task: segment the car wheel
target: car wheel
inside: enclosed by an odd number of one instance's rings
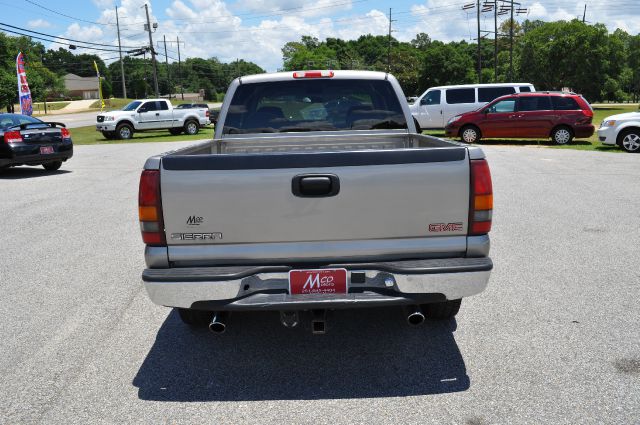
[[[116,136],[114,132],[108,131],[102,131],[102,134],[105,139],[112,140],[116,138]]]
[[[573,140],[573,134],[571,130],[567,127],[559,127],[554,129],[551,135],[552,140],[555,144],[560,145],[565,145],[569,143]]]
[[[121,124],[117,127],[116,131],[116,135],[119,139],[124,140],[131,139],[133,136],[133,131],[132,127],[128,124]]]
[[[182,133],[183,131],[183,129],[181,128],[172,128],[170,129],[169,130],[170,134],[174,135],[178,135]]]
[[[461,305],[461,299],[427,304],[421,306],[424,313],[427,318],[434,320],[445,320],[450,319],[456,316],[460,309]]]
[[[196,310],[189,309],[183,308],[177,308],[179,316],[182,322],[192,327],[197,328],[204,327],[208,326],[212,319],[213,313],[208,311]]]
[[[184,130],[186,134],[190,135],[194,135],[198,133],[199,131],[199,125],[194,121],[191,120],[186,123],[185,122]]]
[[[416,132],[417,134],[421,134],[422,132],[421,128],[417,120],[414,117],[414,123],[416,128]]]
[[[62,161],[53,161],[55,162],[51,162],[43,164],[42,163],[43,168],[48,171],[53,171],[57,170],[61,167],[62,163]]]
[[[471,144],[472,143],[477,143],[480,139],[480,132],[478,128],[474,126],[465,126],[460,131],[460,137],[463,142]]]
[[[619,145],[626,151],[631,153],[635,153],[640,152],[640,130],[633,129],[622,132],[619,137]]]

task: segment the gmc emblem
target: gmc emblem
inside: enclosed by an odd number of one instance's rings
[[[455,232],[463,230],[463,223],[435,223],[429,224],[429,232]]]

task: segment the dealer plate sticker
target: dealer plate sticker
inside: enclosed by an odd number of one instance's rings
[[[317,270],[291,270],[289,273],[289,293],[292,295],[315,294],[347,294],[347,269],[319,269]]]

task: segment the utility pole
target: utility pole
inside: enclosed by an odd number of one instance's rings
[[[583,15],[582,22],[584,25],[586,22],[586,16],[587,4],[585,3]]]
[[[176,43],[178,48],[177,52],[178,56],[178,83],[180,84],[181,92],[181,96],[184,101],[184,96],[181,77],[181,61],[180,44],[185,44],[184,41],[180,41],[178,36],[175,41],[167,41],[165,35],[163,40],[165,51],[165,58],[167,58],[167,71],[169,78],[169,84],[171,88],[171,80],[170,71],[168,63],[168,58],[167,49],[166,45]],[[159,46],[159,41],[158,44]]]
[[[163,36],[164,43],[165,57],[165,62],[167,71],[169,90],[169,98],[171,98],[172,91],[171,78],[169,66],[168,61],[167,48],[166,43],[167,45],[166,39],[166,35]]]
[[[146,14],[146,18],[147,22],[146,29],[148,32],[149,38],[150,48],[152,59],[153,70],[154,86],[156,98],[160,96],[158,84],[156,59],[155,50],[153,45],[152,34],[152,27],[151,27],[147,3],[145,3],[144,6]]]
[[[477,0],[476,9],[477,7],[477,39],[478,43],[477,48],[477,67],[478,79],[478,83],[482,83],[481,70],[481,38],[480,17],[481,13],[480,6],[480,0]]]
[[[510,61],[509,82],[513,81],[513,43],[514,21],[514,4],[512,0],[510,6],[510,30],[509,34],[510,38]]]
[[[183,86],[181,76],[181,64],[180,47],[180,43],[178,35],[176,40],[178,51],[177,49],[178,57],[178,80],[180,84],[181,98],[183,101],[184,99]]]
[[[494,8],[494,83],[498,83],[498,66],[497,62],[498,48],[498,24],[497,26],[498,7],[497,0],[494,0],[493,6]]]
[[[121,77],[123,93],[123,98],[127,98],[125,79],[123,62],[122,55],[121,43],[119,25],[118,11],[118,7],[117,6],[115,7],[116,15],[117,32],[118,38],[118,45],[120,62],[121,72]]]
[[[389,19],[388,40],[388,53],[387,68],[387,72],[391,72],[391,44],[392,24],[393,20],[392,19],[392,8],[390,8],[389,11]]]

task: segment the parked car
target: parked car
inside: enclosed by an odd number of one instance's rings
[[[73,156],[73,146],[69,130],[62,123],[50,122],[44,122],[34,117],[17,114],[0,114],[0,169],[23,165],[42,165],[45,169],[50,171],[59,169],[63,163]]]
[[[535,92],[534,85],[527,83],[499,83],[497,84],[475,84],[434,87],[430,88],[417,99],[410,107],[411,112],[415,120],[416,126],[422,129],[443,129],[451,117],[464,113],[475,110],[501,96],[518,93]]]
[[[640,152],[640,112],[632,112],[609,116],[604,119],[598,131],[599,140],[604,144],[609,145],[616,145],[628,152]]]
[[[301,71],[249,76],[234,80],[227,92],[213,140],[147,159],[139,184],[139,216],[147,268],[141,276],[150,299],[158,305],[176,308],[182,321],[192,326],[207,325],[214,333],[225,331],[225,315],[232,311],[279,311],[282,325],[296,327],[306,310],[314,333],[325,333],[326,310],[385,306],[404,306],[408,323],[416,325],[426,319],[450,319],[458,313],[462,299],[485,290],[493,267],[489,254],[493,198],[489,167],[482,149],[417,133],[405,98],[397,80],[389,73],[362,71]]]
[[[463,142],[470,143],[476,143],[482,138],[551,138],[554,143],[561,145],[569,143],[575,138],[587,138],[592,136],[595,130],[592,124],[593,110],[587,101],[580,95],[569,93],[536,92],[516,94],[501,97],[475,111],[455,116],[450,119],[445,129],[446,137],[460,137]]]
[[[198,134],[200,127],[210,124],[208,107],[202,108],[196,108],[174,109],[170,101],[163,99],[147,99],[133,101],[120,110],[101,113],[97,117],[96,130],[101,132],[106,139],[130,139],[135,132],[164,129],[168,129],[170,133],[176,135],[184,132],[190,135]]]

